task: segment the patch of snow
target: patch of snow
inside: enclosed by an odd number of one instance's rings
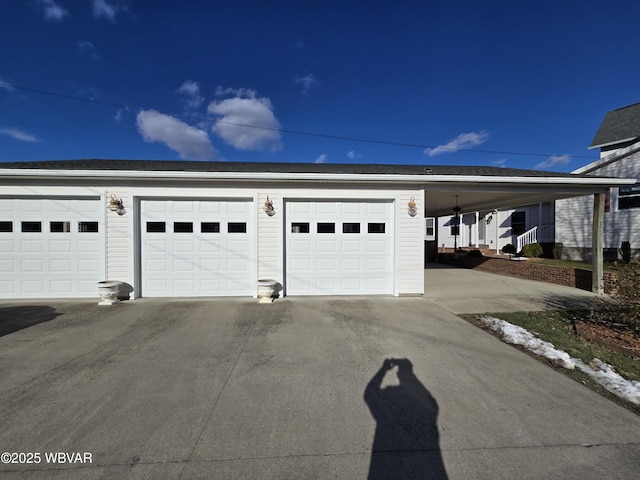
[[[500,319],[488,316],[479,316],[478,319],[497,333],[505,342],[523,346],[529,350],[550,360],[565,368],[572,370],[576,368],[592,377],[592,379],[614,394],[636,405],[640,405],[640,381],[628,381],[618,374],[612,366],[596,358],[591,361],[589,365],[585,364],[582,360],[573,358],[566,352],[555,348],[553,344],[539,339],[526,329],[509,323]]]

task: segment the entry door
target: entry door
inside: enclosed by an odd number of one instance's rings
[[[391,202],[329,201],[288,201],[286,208],[286,279],[285,292],[290,295],[348,295],[393,294],[393,219]]]
[[[142,296],[154,297],[163,296],[236,296],[253,295],[255,282],[253,277],[254,253],[254,234],[251,201],[191,200],[168,201],[160,200],[142,200],[141,205],[141,218]]]

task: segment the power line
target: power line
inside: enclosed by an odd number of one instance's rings
[[[306,132],[281,128],[273,128],[269,127],[216,120],[216,122],[227,125],[272,131],[289,134],[354,142],[365,143],[412,148],[419,148],[424,150],[437,148],[447,150],[469,153],[485,153],[503,155],[510,155],[540,157],[550,157],[556,155],[553,154],[477,149],[425,145],[409,143],[370,139],[340,135],[325,134],[313,132]],[[113,107],[121,109],[130,108],[126,105],[109,102],[83,97],[58,93],[50,91],[15,85],[0,81],[0,87],[4,87],[8,89],[14,89],[71,100]],[[159,112],[178,118],[201,121],[210,121],[213,119],[203,116],[199,116],[175,114],[171,114],[164,112]],[[598,157],[575,155],[569,155],[573,158],[578,158],[595,160]]]

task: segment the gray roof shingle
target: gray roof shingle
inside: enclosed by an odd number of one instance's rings
[[[626,141],[631,141],[640,138],[640,102],[632,105],[613,110],[606,114],[589,148],[596,148]]]
[[[257,162],[210,162],[188,161],[126,160],[84,159],[82,160],[64,160],[0,163],[0,169],[35,169],[68,170],[166,171],[187,172],[231,172],[314,173],[339,174],[421,175],[482,176],[513,177],[575,177],[576,175],[554,172],[485,166],[421,165],[365,164],[336,164]]]

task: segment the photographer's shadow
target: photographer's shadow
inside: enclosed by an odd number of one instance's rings
[[[382,366],[369,382],[364,393],[364,399],[377,423],[372,450],[368,479],[373,480],[405,479],[446,479],[447,475],[441,456],[437,426],[438,404],[421,382],[414,376],[412,363],[406,359],[385,359]],[[397,367],[396,375],[400,385],[381,387],[387,372]]]

